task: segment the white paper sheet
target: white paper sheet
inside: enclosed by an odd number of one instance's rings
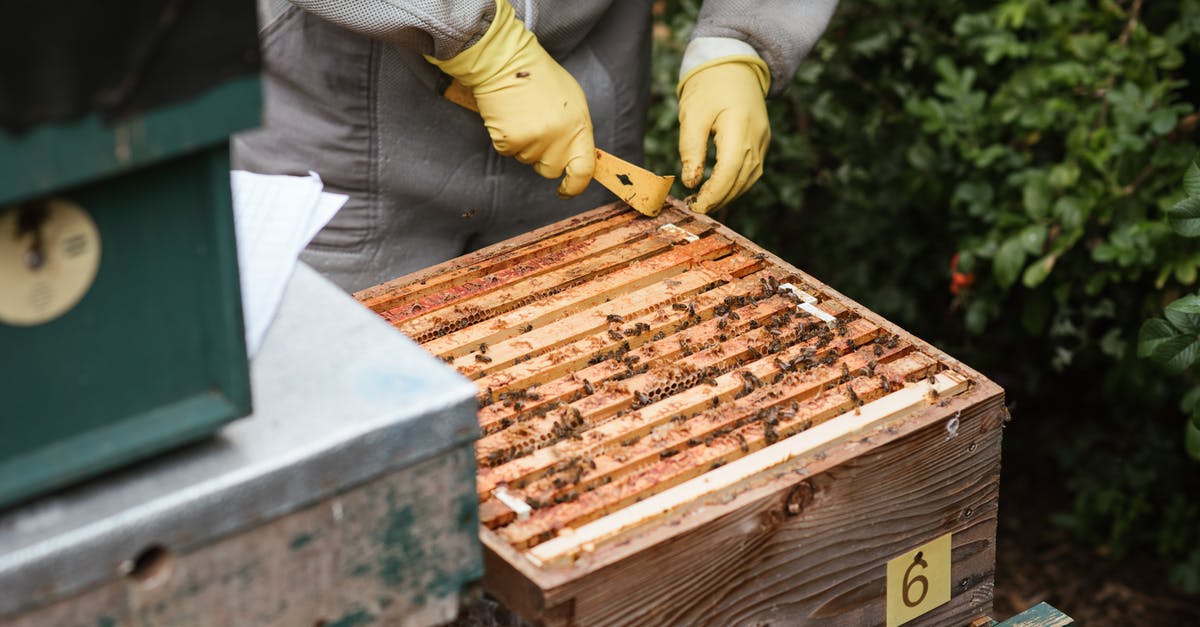
[[[323,192],[323,184],[316,172],[304,177],[257,174],[245,171],[232,171],[231,177],[247,350],[251,357],[256,353],[275,313],[300,252],[346,202],[348,196]]]

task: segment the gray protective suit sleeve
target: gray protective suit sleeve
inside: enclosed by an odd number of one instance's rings
[[[791,81],[801,60],[807,55],[825,29],[837,4],[837,0],[704,0],[692,37],[725,37],[741,40],[752,46],[769,66],[772,77],[772,93],[782,92]]]
[[[487,29],[495,10],[495,0],[290,0],[293,4],[315,15],[349,30],[402,48],[406,48],[442,59],[453,57],[478,39]]]

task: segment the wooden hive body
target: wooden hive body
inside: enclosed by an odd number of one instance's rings
[[[952,533],[951,598],[915,622],[959,624],[990,612],[1002,424],[1006,415],[1001,389],[979,374],[705,216],[692,213],[673,200],[658,218],[643,218],[621,205],[606,206],[357,294],[358,299],[479,385],[481,436],[476,447],[486,589],[528,620],[546,624],[884,624],[887,561],[946,533]]]

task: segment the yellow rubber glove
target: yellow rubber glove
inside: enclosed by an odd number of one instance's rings
[[[565,175],[558,189],[560,197],[571,197],[583,192],[593,175],[595,164],[593,129],[585,96],[577,81],[547,53],[520,20],[507,0],[498,0],[493,21],[486,33],[473,45],[445,61],[426,55],[428,61],[456,79],[473,92],[480,113],[496,150],[532,166],[539,175],[552,179]]]
[[[709,136],[713,134],[716,147],[716,159],[711,176],[689,204],[694,211],[705,213],[724,206],[750,188],[761,176],[770,134],[765,98],[770,82],[769,69],[759,57],[746,55],[719,58],[700,65],[688,72],[678,85],[680,132],[679,148],[682,165],[682,181],[688,188],[696,188],[703,175]]]

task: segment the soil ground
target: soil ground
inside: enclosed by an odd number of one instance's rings
[[[1062,487],[1064,482],[1054,462],[1036,451],[1022,451],[1006,446],[1002,463],[1001,491],[994,598],[994,618],[999,620],[1010,617],[1044,600],[1086,626],[1127,626],[1179,627],[1200,625],[1200,598],[1180,596],[1167,589],[1167,565],[1151,556],[1134,556],[1117,562],[1105,555],[1105,551],[1075,543],[1067,532],[1048,523],[1049,514],[1069,506],[1070,497]],[[1022,429],[1021,420],[1027,417],[1020,417],[1009,425],[1008,429]]]

